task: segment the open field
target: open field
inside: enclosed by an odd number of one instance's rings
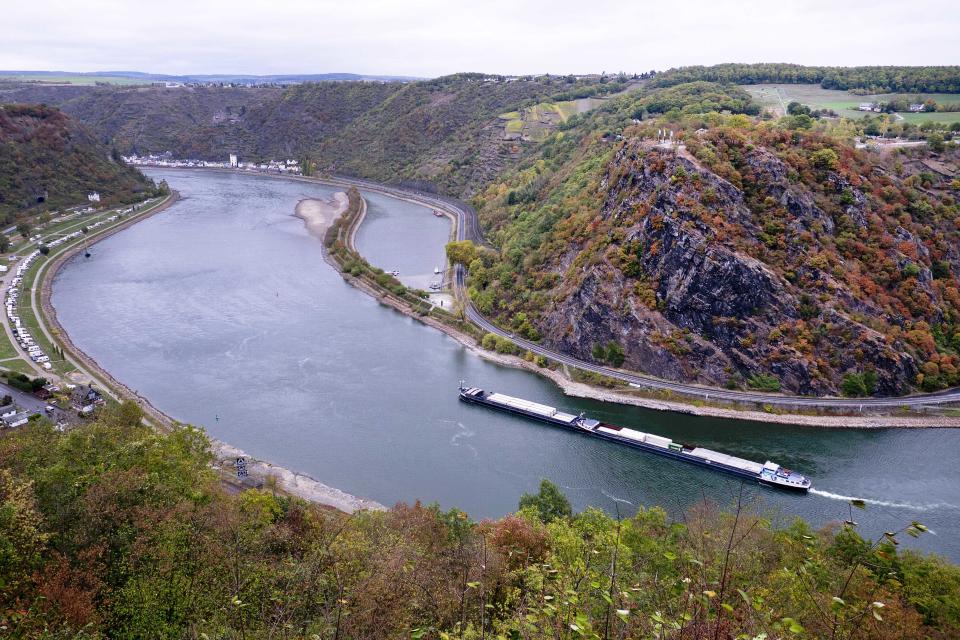
[[[5,360],[11,358],[18,358],[19,354],[5,331],[0,331],[0,360]]]
[[[519,133],[526,138],[536,141],[544,140],[558,124],[562,123],[572,116],[585,110],[589,110],[590,106],[579,100],[572,101],[552,102],[539,103],[530,107],[525,108],[521,111],[514,111],[502,114],[498,117],[504,122],[504,134]]]
[[[19,358],[13,358],[11,359],[0,360],[0,368],[10,370],[30,376],[36,376],[37,374],[35,370],[27,364],[27,362]]]
[[[960,122],[960,112],[934,112],[930,113],[903,113],[899,114],[903,120],[912,124],[920,124],[924,122],[930,121],[950,124],[956,122]]]
[[[861,118],[869,113],[856,110],[861,102],[884,102],[906,95],[911,98],[916,97],[921,101],[930,98],[940,104],[953,103],[960,103],[960,94],[923,93],[919,94],[880,94],[860,96],[844,91],[823,89],[817,84],[760,84],[741,86],[766,108],[782,113],[790,101],[796,101],[809,106],[814,109],[831,109],[846,117]],[[949,123],[960,122],[960,112],[942,112],[940,113],[906,113],[900,114],[905,121],[915,124],[930,121]]]
[[[93,85],[98,82],[120,85],[128,85],[147,84],[144,80],[130,77],[118,76],[88,76],[76,74],[53,75],[5,74],[0,74],[0,80],[16,81],[21,82],[39,82],[53,84],[62,84]]]

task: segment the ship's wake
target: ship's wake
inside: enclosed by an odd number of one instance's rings
[[[848,502],[854,500],[858,500],[871,505],[920,511],[930,511],[942,509],[960,509],[958,506],[946,503],[916,504],[850,496],[843,495],[821,490],[814,488],[810,488],[809,493],[830,499]]]
[[[605,490],[601,489],[601,494],[617,503],[626,504],[632,506],[636,505],[628,500],[621,498],[615,496],[610,494]]]
[[[467,442],[460,443],[461,438],[468,439],[474,436],[474,432],[460,422],[459,421],[455,423],[459,429],[458,433],[453,435],[450,440],[450,445],[458,447],[463,446],[471,452],[474,458],[479,458],[479,451],[472,445]]]

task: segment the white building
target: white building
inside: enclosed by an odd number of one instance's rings
[[[231,168],[237,168],[239,164],[238,161],[238,156],[235,154],[230,154],[229,159],[229,163]]]
[[[93,202],[97,202],[99,203],[101,199],[99,193],[94,191],[88,194],[88,201]]]

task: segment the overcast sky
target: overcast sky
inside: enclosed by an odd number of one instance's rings
[[[229,73],[263,74],[347,72],[431,77],[465,70],[510,74],[539,73],[636,72],[684,65],[760,61],[834,65],[902,64],[960,64],[960,18],[955,0],[764,0],[677,0],[650,2],[643,0],[473,0],[408,0],[400,3],[377,0],[291,0],[214,2],[206,0],[0,0],[0,69],[88,71],[127,70],[176,74]]]

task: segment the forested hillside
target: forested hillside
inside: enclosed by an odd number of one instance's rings
[[[797,84],[820,83],[824,89],[852,90],[865,93],[923,93],[960,93],[960,66],[930,66],[916,67],[894,66],[832,67],[814,67],[791,64],[773,63],[743,64],[729,63],[707,67],[694,66],[672,69],[657,75],[652,82],[653,86],[669,86],[694,81],[705,81],[740,84],[776,83]]]
[[[137,170],[112,157],[110,148],[99,143],[87,130],[73,122],[57,109],[41,105],[0,105],[0,216],[9,223],[16,214],[85,203],[89,192],[96,191],[100,193],[104,203],[121,203],[137,201],[153,191],[155,186]]]
[[[409,83],[343,82],[306,83],[287,87],[181,87],[172,89],[152,87],[46,87],[34,85],[9,85],[0,92],[0,101],[24,101],[53,103],[90,127],[103,142],[108,142],[124,154],[172,153],[174,157],[223,160],[232,152],[247,160],[307,158],[322,172],[339,172],[391,182],[421,181],[452,194],[471,193],[499,173],[518,152],[503,139],[503,129],[496,117],[501,113],[558,96],[564,98],[610,92],[627,87],[623,79],[577,79],[570,77],[531,77],[510,81],[482,74],[460,74],[436,79]]]
[[[775,122],[718,113],[743,99],[740,89],[700,82],[625,98],[547,141],[539,157],[480,195],[481,215],[499,252],[485,252],[470,268],[471,295],[480,309],[526,336],[575,355],[671,379],[808,394],[888,395],[960,385],[960,212],[957,201],[959,155],[955,145],[890,154],[852,148],[847,124],[790,117]],[[666,129],[683,145],[660,144],[656,138]],[[663,110],[672,109],[668,117],[639,121],[636,116]]]
[[[677,522],[655,507],[619,521],[594,508],[574,516],[566,499],[549,483],[522,499],[520,513],[477,523],[463,512],[413,504],[347,516],[264,490],[226,495],[211,467],[207,440],[201,432],[185,427],[164,436],[140,424],[139,408],[130,403],[104,413],[96,422],[63,433],[37,422],[0,437],[0,628],[5,638],[655,638],[777,638],[948,639],[960,634],[960,569],[948,562],[897,548],[896,542],[928,531],[922,523],[908,523],[877,541],[864,540],[851,522],[816,531],[800,521],[778,530],[748,507],[699,505]]]

